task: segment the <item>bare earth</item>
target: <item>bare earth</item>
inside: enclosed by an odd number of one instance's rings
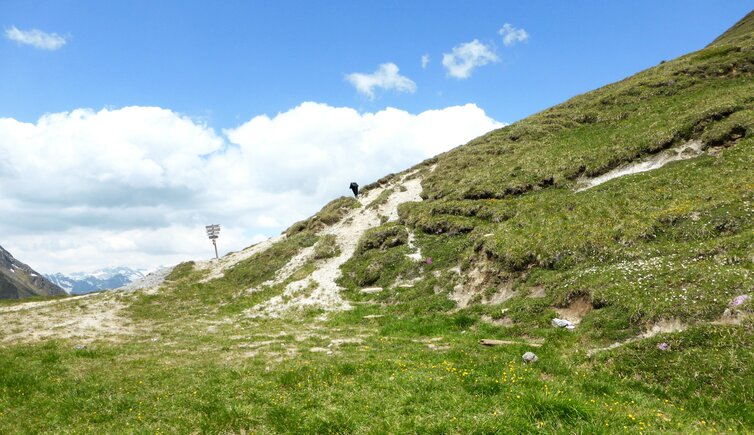
[[[122,299],[128,297],[122,292],[104,292],[57,300],[27,303],[0,308],[0,343],[23,342],[31,342],[49,339],[73,339],[86,343],[96,340],[115,340],[134,333],[134,329],[129,320],[121,316],[120,312],[125,305]]]

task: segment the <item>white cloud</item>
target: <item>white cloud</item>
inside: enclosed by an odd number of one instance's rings
[[[475,39],[470,42],[460,44],[454,47],[451,53],[443,54],[442,64],[446,68],[448,75],[460,79],[464,79],[468,78],[476,67],[483,66],[491,62],[498,62],[499,60],[492,47],[486,45]]]
[[[421,66],[424,70],[427,67],[430,61],[430,57],[429,54],[425,54],[421,56]]]
[[[374,91],[376,87],[386,90],[393,90],[400,92],[414,93],[416,90],[416,84],[409,78],[400,75],[398,66],[393,63],[386,63],[380,65],[376,71],[370,74],[360,73],[347,74],[346,78],[358,91],[371,99],[375,97]]]
[[[218,243],[221,253],[242,248],[267,235],[277,234],[293,222],[311,215],[333,198],[349,194],[348,185],[352,180],[364,185],[392,172],[400,171],[424,159],[463,143],[501,125],[472,104],[413,114],[392,107],[373,113],[361,113],[351,108],[307,102],[273,117],[260,115],[235,128],[218,133],[206,125],[166,109],[154,107],[133,107],[96,111],[83,109],[46,115],[33,124],[0,117],[0,245],[41,272],[76,272],[117,265],[146,268],[193,259],[208,258],[214,253],[204,231],[204,224],[219,223],[223,227]]]
[[[519,42],[524,42],[528,40],[529,36],[525,29],[521,28],[516,28],[509,23],[505,23],[498,33],[502,36],[504,45],[511,46]]]
[[[67,43],[65,38],[54,33],[47,33],[37,29],[23,31],[13,26],[10,28],[5,30],[5,37],[9,39],[25,45],[30,45],[36,48],[47,50],[57,50]]]

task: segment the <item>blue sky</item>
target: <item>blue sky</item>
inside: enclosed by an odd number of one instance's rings
[[[347,194],[351,180],[365,184],[572,97],[704,46],[754,8],[754,1],[526,1],[378,1],[274,1],[0,1],[0,245],[44,273],[86,271],[108,266],[153,267],[212,255],[202,226],[215,222],[224,226],[218,243],[222,255],[278,233],[295,221],[309,216],[337,196]]]
[[[89,108],[155,105],[207,120],[215,128],[229,128],[256,115],[283,112],[306,100],[372,111],[391,105],[412,112],[474,102],[496,120],[512,122],[581,93],[693,50],[700,49],[754,7],[754,1],[503,2],[505,1],[438,2],[402,1],[247,2],[148,1],[0,1],[0,19],[4,28],[37,29],[67,37],[67,45],[54,52],[35,50],[5,40],[0,46],[0,115],[32,122],[44,113]],[[352,72],[371,72],[384,62],[392,62],[418,86],[414,94],[382,92],[372,101],[357,93],[343,77]],[[496,48],[501,62],[478,69],[468,80],[447,77],[440,58],[457,44],[477,39]],[[530,36],[526,42],[506,48],[497,32],[505,22],[526,30]],[[421,69],[420,56],[430,54],[429,67]]]

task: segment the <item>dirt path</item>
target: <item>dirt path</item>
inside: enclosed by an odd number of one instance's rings
[[[382,216],[387,217],[388,221],[398,220],[397,207],[404,202],[421,201],[421,178],[407,179],[414,173],[409,173],[396,182],[380,188],[370,190],[367,195],[359,199],[362,207],[353,210],[337,223],[323,230],[319,235],[334,235],[340,250],[340,255],[319,262],[315,271],[305,279],[290,283],[286,288],[283,294],[253,308],[248,314],[252,316],[269,316],[276,317],[293,308],[317,307],[329,311],[350,309],[350,304],[340,296],[340,288],[335,282],[341,276],[340,266],[353,256],[359,239],[369,229],[380,225]],[[281,282],[301,265],[313,257],[313,249],[304,250],[295,257],[282,270],[289,272],[276,277],[276,282]],[[384,205],[374,208],[365,207],[376,199],[386,189],[394,190]]]

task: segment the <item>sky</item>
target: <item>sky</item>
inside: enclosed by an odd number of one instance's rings
[[[274,1],[14,1],[0,1],[0,245],[40,272],[84,272],[114,265],[149,269],[182,261],[207,259],[214,254],[203,225],[216,223],[222,226],[218,247],[221,255],[275,235],[336,197],[347,194],[350,181],[365,184],[565,100],[705,46],[754,8],[754,1],[473,1]]]

